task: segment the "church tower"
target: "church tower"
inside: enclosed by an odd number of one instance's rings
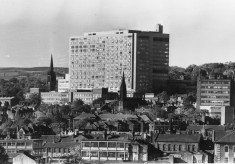
[[[53,62],[53,58],[51,54],[51,57],[50,67],[49,71],[47,73],[47,79],[48,91],[55,91],[56,89],[56,73],[54,71]]]
[[[123,75],[121,84],[120,89],[119,104],[119,111],[122,111],[124,109],[124,105],[127,97],[127,91],[126,87],[125,78],[124,72],[123,71]]]

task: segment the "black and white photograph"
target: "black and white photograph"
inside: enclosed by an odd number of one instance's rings
[[[164,164],[187,163],[235,163],[235,0],[230,0],[0,0],[0,164]]]

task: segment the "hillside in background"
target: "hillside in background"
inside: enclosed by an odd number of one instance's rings
[[[200,75],[205,77],[206,76],[218,77],[235,77],[234,73],[235,71],[235,62],[227,62],[225,63],[208,63],[200,65],[193,65],[195,64],[190,65],[186,68],[179,67],[177,66],[173,66],[169,67],[169,79],[177,80],[181,79],[188,80],[196,80],[200,72]]]
[[[47,72],[49,69],[49,67],[39,67],[25,68],[9,67],[5,68],[7,67],[1,68],[0,66],[0,79],[3,79],[8,80],[14,77],[18,78],[29,77],[34,77],[42,79],[46,79],[47,75],[46,77]],[[55,67],[54,70],[56,72],[57,76],[62,76],[67,73],[68,73],[68,68],[59,67]]]

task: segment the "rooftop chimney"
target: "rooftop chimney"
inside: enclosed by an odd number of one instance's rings
[[[163,26],[160,24],[156,24],[156,32],[163,33]]]

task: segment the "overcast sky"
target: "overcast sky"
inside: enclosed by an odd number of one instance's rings
[[[212,62],[225,62],[230,61],[235,62],[235,0],[142,0],[0,0],[0,67],[28,67],[49,66],[50,60],[50,55],[52,52],[54,59],[54,66],[59,66],[68,67],[68,54],[69,36],[83,35],[84,32],[97,31],[103,31],[119,29],[154,30],[156,24],[161,23],[164,27],[164,32],[170,34],[170,66],[177,66],[186,67],[191,64],[200,64]]]

